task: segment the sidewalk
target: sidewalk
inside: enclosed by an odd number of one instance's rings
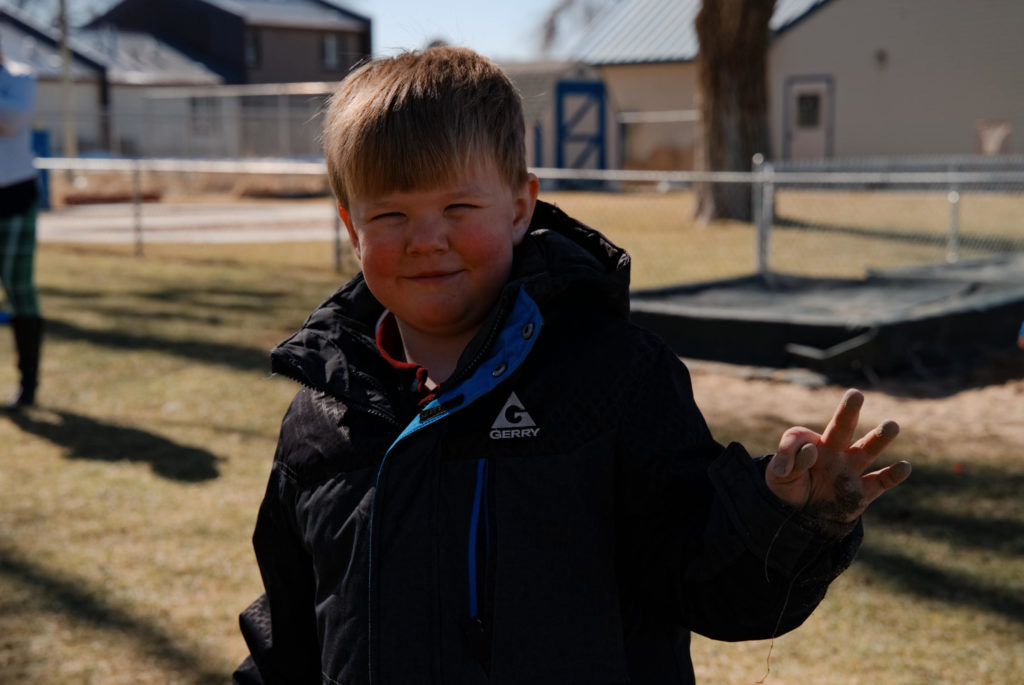
[[[295,200],[291,201],[247,201],[194,204],[180,203],[146,203],[141,206],[141,229],[143,243],[238,243],[306,241],[334,241],[339,227],[334,208],[328,200]],[[135,206],[126,203],[71,206],[40,212],[37,225],[38,242],[109,243],[132,243],[137,240]]]

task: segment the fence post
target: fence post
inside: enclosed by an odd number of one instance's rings
[[[343,248],[344,244],[342,239],[341,218],[336,205],[334,207],[335,231],[335,244],[334,267],[336,273],[341,273],[342,267]]]
[[[135,256],[143,256],[142,198],[141,164],[139,160],[135,160],[132,166],[133,208],[134,218]]]
[[[774,214],[774,186],[772,179],[774,173],[772,163],[766,162],[762,153],[756,153],[753,158],[753,167],[754,175],[752,192],[753,216],[757,230],[756,261],[756,269],[759,276],[765,278],[770,275],[770,242],[772,221]]]
[[[48,130],[44,129],[33,129],[31,140],[33,154],[37,157],[50,157],[50,134]],[[50,177],[50,172],[44,169],[38,172],[37,179],[37,185],[39,197],[39,207],[42,211],[51,209]]]
[[[947,197],[949,204],[949,233],[947,245],[947,250],[946,261],[951,264],[957,262],[959,258],[959,241],[960,205],[960,192],[954,189],[949,192]]]
[[[277,97],[278,144],[279,148],[277,157],[287,157],[291,156],[290,143],[289,118],[289,112],[288,107],[289,103],[288,96],[281,92]]]

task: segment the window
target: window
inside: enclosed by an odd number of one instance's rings
[[[322,36],[321,46],[322,62],[323,68],[329,70],[335,70],[339,68],[341,63],[341,57],[340,53],[341,43],[337,34],[326,34]]]
[[[251,68],[258,67],[261,62],[261,44],[260,35],[257,30],[253,29],[245,32],[244,55],[245,63],[246,67]]]
[[[815,129],[820,127],[821,123],[821,95],[817,93],[809,93],[797,95],[797,128],[810,128]]]

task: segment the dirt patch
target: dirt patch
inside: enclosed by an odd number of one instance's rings
[[[925,455],[946,454],[969,462],[973,455],[1012,463],[1024,441],[1024,352],[1013,352],[982,367],[942,378],[885,380],[875,385],[859,385],[866,397],[861,423],[864,432],[889,417],[901,425],[901,451]],[[801,424],[818,429],[829,419],[847,386],[830,383],[810,373],[791,370],[780,371],[688,360],[697,401],[711,425],[736,425],[754,430],[767,429],[774,430],[781,425]],[[764,438],[768,443],[777,440],[776,436]],[[718,435],[719,440],[729,440],[730,436]]]

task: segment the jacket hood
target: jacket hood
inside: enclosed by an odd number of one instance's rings
[[[599,308],[606,313],[626,318],[629,312],[630,256],[622,249],[615,245],[599,232],[572,218],[555,206],[539,200],[527,234],[517,251],[509,286],[524,285],[542,308],[557,300],[568,299],[575,306],[581,305]]]
[[[608,315],[628,318],[630,255],[600,234],[549,203],[538,201],[530,226],[521,244],[516,247],[511,275],[495,306],[460,361],[460,367],[487,351],[494,338],[493,332],[501,326],[520,290],[524,289],[545,312],[564,307],[597,309]],[[360,272],[315,309],[299,330],[271,351],[272,369],[312,388],[329,392],[352,403],[378,407],[386,391],[374,378],[387,377],[391,367],[378,355],[374,338],[376,324],[384,309],[371,293]]]

